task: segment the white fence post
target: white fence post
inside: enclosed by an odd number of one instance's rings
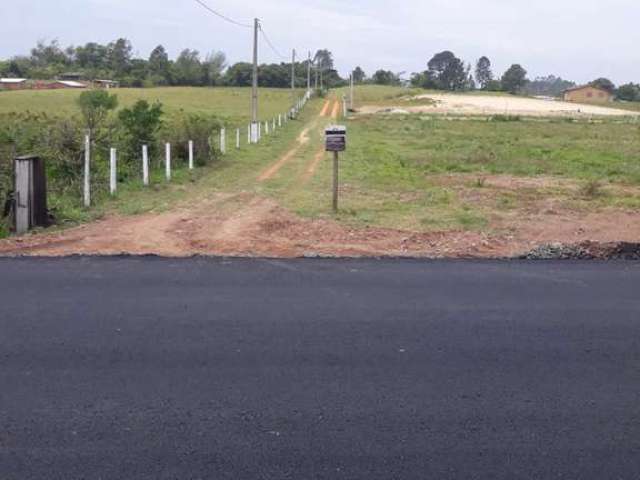
[[[143,185],[148,187],[149,183],[149,163],[148,148],[147,144],[142,146],[143,166],[142,164],[143,170]]]
[[[278,123],[279,127],[282,127],[282,116],[280,113],[278,116]]]
[[[167,181],[171,181],[171,147],[170,143],[166,143],[165,148],[165,163],[166,177]]]
[[[272,129],[275,133],[276,127],[276,120],[274,116],[272,123]]]
[[[91,152],[91,143],[90,136],[86,134],[85,139],[85,153],[84,176],[84,206],[88,208],[91,204],[90,183],[90,174]]]
[[[241,132],[239,127],[236,132],[236,148],[239,149],[240,149],[241,136]]]
[[[189,165],[189,169],[192,170],[194,169],[194,144],[192,140],[189,140],[188,145]]]
[[[115,148],[111,148],[110,151],[110,194],[115,195],[117,188],[117,152]]]
[[[268,135],[269,135],[269,123],[267,120],[265,123],[265,134]]]
[[[223,128],[220,131],[220,150],[223,155],[226,154],[226,130],[227,129]]]

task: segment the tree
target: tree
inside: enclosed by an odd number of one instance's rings
[[[185,49],[181,52],[174,65],[174,72],[176,83],[179,85],[202,85],[204,73],[200,60],[198,51],[196,50]]]
[[[528,81],[526,77],[527,73],[525,69],[519,64],[514,64],[505,72],[501,80],[502,88],[507,91],[513,94],[519,93],[524,87]]]
[[[141,146],[145,144],[155,146],[155,136],[162,123],[161,118],[163,114],[162,104],[158,102],[152,105],[143,100],[139,100],[130,108],[125,108],[119,112],[118,117],[124,128],[126,137],[126,142],[130,154],[134,154],[140,150]]]
[[[323,71],[330,70],[334,68],[334,62],[332,53],[326,49],[318,50],[314,58],[314,61],[319,69]]]
[[[608,91],[610,93],[614,93],[616,88],[614,83],[610,80],[606,78],[599,78],[589,83],[589,85],[598,88]]]
[[[148,69],[154,84],[166,85],[171,83],[171,63],[165,48],[161,45],[159,45],[151,52],[148,63]]]
[[[493,73],[491,69],[491,63],[488,57],[483,56],[476,62],[475,78],[478,84],[481,89],[486,90],[488,85],[493,79]]]
[[[47,44],[42,41],[38,41],[36,47],[31,50],[31,61],[34,66],[39,67],[48,67],[54,65],[64,66],[71,63],[71,59],[67,55],[61,48],[57,40],[54,40]]]
[[[525,88],[525,93],[532,95],[559,97],[568,89],[576,86],[575,82],[568,81],[554,75],[550,75],[545,77],[536,77],[535,80],[528,82]]]
[[[224,85],[239,87],[251,86],[252,82],[253,66],[252,64],[244,62],[240,62],[231,66],[226,72],[224,76]]]
[[[75,49],[75,59],[76,63],[80,68],[101,69],[108,68],[107,61],[109,52],[107,47],[96,43],[88,43],[84,46],[80,46]]]
[[[434,88],[444,90],[461,90],[466,88],[468,80],[468,75],[463,62],[450,51],[444,51],[435,55],[428,63],[428,69],[423,78],[425,88]]]
[[[371,79],[371,83],[379,85],[393,85],[395,86],[400,84],[400,80],[398,76],[392,72],[381,69],[375,72]]]
[[[621,85],[617,90],[616,95],[619,100],[628,101],[640,101],[640,85],[632,83],[627,83],[629,84]]]
[[[359,65],[353,72],[353,79],[354,83],[362,83],[366,80],[366,75],[362,68]]]
[[[110,67],[115,73],[117,75],[121,76],[128,73],[131,65],[132,49],[133,49],[130,41],[124,38],[121,38],[111,43],[107,46],[108,52],[108,59]]]
[[[93,139],[93,135],[106,119],[110,111],[114,110],[118,104],[117,95],[110,95],[106,90],[90,90],[82,93],[78,98],[77,102],[80,108],[86,128],[89,130],[89,134]]]
[[[222,51],[216,51],[208,54],[202,65],[204,70],[205,82],[207,85],[212,86],[219,85],[222,80],[222,75],[227,65],[226,62],[227,61],[226,56]]]

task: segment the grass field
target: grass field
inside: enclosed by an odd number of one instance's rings
[[[167,113],[183,110],[187,112],[214,114],[234,124],[243,125],[250,122],[251,88],[217,88],[171,87],[169,88],[132,89],[117,89],[110,91],[118,96],[120,108],[129,106],[141,99],[150,102],[160,101],[164,106]],[[76,100],[83,90],[49,90],[39,91],[26,90],[22,91],[0,92],[0,115],[21,112],[44,113],[55,116],[75,115],[79,113]],[[264,89],[260,90],[259,103],[259,117],[265,120],[286,112],[291,103],[291,92],[287,89]],[[297,94],[302,95],[304,91],[300,90]]]

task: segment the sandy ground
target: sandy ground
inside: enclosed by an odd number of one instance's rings
[[[618,116],[640,116],[640,112],[634,112],[620,109],[557,101],[518,97],[502,96],[451,94],[426,94],[415,98],[422,99],[431,99],[435,101],[435,105],[412,106],[402,106],[401,102],[397,107],[364,106],[358,110],[362,113],[425,113],[471,115],[495,115],[499,114],[508,115],[534,116],[547,117],[552,116],[575,117],[586,117],[599,116],[603,117]]]

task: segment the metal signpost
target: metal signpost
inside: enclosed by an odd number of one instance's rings
[[[339,183],[339,152],[343,152],[346,151],[346,126],[335,125],[328,127],[325,131],[325,151],[334,153],[333,163],[333,209],[334,213],[338,211]]]

